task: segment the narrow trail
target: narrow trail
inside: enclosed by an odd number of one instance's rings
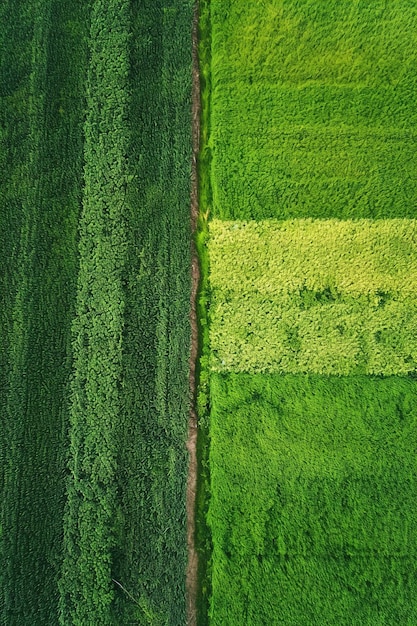
[[[196,365],[198,354],[198,330],[196,304],[197,293],[200,277],[199,261],[194,239],[197,228],[199,211],[198,200],[198,183],[197,162],[200,140],[200,110],[201,106],[198,52],[198,23],[199,9],[198,0],[196,0],[194,7],[192,38],[192,139],[193,143],[191,183],[191,216],[192,244],[192,274],[190,315],[191,331],[190,372],[189,376],[191,403],[188,432],[187,447],[189,454],[189,465],[186,497],[188,562],[186,576],[187,626],[197,626],[197,611],[198,557],[195,544],[195,513],[197,482],[197,418],[195,402],[196,396]]]

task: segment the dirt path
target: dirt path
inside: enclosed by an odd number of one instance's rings
[[[186,577],[187,611],[187,626],[197,626],[197,610],[196,606],[198,574],[198,557],[195,544],[195,512],[197,481],[197,417],[195,408],[196,392],[196,364],[198,353],[198,331],[196,305],[196,299],[200,276],[199,262],[194,240],[192,240],[192,270],[191,303],[190,315],[191,329],[190,373],[189,378],[190,383],[191,405],[187,444],[189,455],[189,464],[186,499],[187,521],[187,536],[188,558]],[[192,134],[193,144],[192,167],[191,208],[191,225],[193,236],[196,231],[199,211],[198,202],[197,158],[199,150],[200,132],[200,109],[201,103],[200,94],[198,54],[198,0],[195,0],[192,37]]]

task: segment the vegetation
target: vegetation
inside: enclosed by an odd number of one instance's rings
[[[211,221],[209,242],[211,299],[210,316],[211,365],[217,371],[247,371],[313,372],[331,374],[367,373],[374,374],[406,374],[416,370],[417,350],[415,335],[417,308],[415,276],[417,272],[416,226],[415,220],[307,220],[244,222]]]
[[[1,494],[1,525],[0,556],[2,564],[1,581],[0,622],[11,625],[57,624],[58,604],[57,586],[63,543],[62,521],[65,496],[65,475],[68,381],[71,368],[70,325],[74,311],[77,265],[76,233],[82,182],[82,125],[86,60],[85,25],[88,21],[88,9],[83,2],[6,2],[0,8],[2,63],[0,72],[2,129],[1,140],[2,193],[0,199],[0,234],[2,253],[0,274],[2,302],[1,323],[1,415],[0,438]]]
[[[417,555],[416,372],[415,132],[417,119],[416,0],[362,2],[313,0],[246,2],[200,0],[200,52],[202,83],[202,146],[199,161],[201,215],[196,242],[203,275],[197,304],[201,337],[198,398],[200,474],[197,502],[200,592],[199,621],[214,625],[269,624],[370,626],[417,623],[415,584]],[[0,203],[0,293],[2,297],[0,369],[0,558],[2,563],[0,621],[10,626],[142,624],[176,626],[185,624],[187,430],[189,413],[190,298],[191,58],[192,0],[73,0],[4,0],[0,7],[0,165],[3,176]]]
[[[417,191],[415,171],[416,150],[415,133],[417,118],[417,8],[414,0],[402,0],[366,2],[301,0],[235,3],[229,0],[213,4],[211,10],[212,60],[211,148],[213,156],[212,183],[215,215],[225,219],[261,219],[272,217],[287,219],[292,217],[347,218],[414,217]]]
[[[417,397],[415,380],[396,377],[325,377],[313,375],[212,374],[211,452],[210,459],[212,480],[209,519],[213,534],[213,592],[210,613],[210,625],[232,624],[330,624],[352,626],[373,626],[399,623],[411,626],[417,619],[415,595],[417,519],[415,505],[417,495],[416,430]]]
[[[92,13],[89,116],[86,123],[85,175],[86,185],[80,236],[80,271],[74,335],[75,371],[73,386],[69,496],[66,520],[66,554],[61,585],[61,622],[86,624],[93,616],[103,624],[136,621],[157,624],[183,624],[185,619],[185,487],[187,468],[185,443],[188,417],[189,293],[190,284],[189,193],[191,134],[183,130],[190,127],[191,5],[165,7],[153,3],[130,12],[127,2],[95,3]],[[127,35],[130,14],[135,35],[130,45]]]
[[[209,426],[210,414],[210,333],[208,312],[210,299],[208,238],[209,240],[209,221],[212,204],[211,177],[211,152],[209,147],[210,127],[211,81],[211,65],[210,0],[199,0],[198,5],[199,16],[198,25],[198,50],[201,106],[200,117],[200,148],[197,162],[199,215],[196,237],[196,245],[200,266],[200,281],[197,297],[197,315],[199,342],[198,360],[196,367],[198,435],[197,444],[197,457],[198,469],[195,520],[196,524],[196,547],[198,555],[197,622],[200,626],[206,625],[211,591],[211,560],[212,546],[210,529],[207,523],[207,517],[210,486],[210,471],[209,458],[210,436]]]
[[[417,79],[417,5],[415,1],[367,2],[300,0],[237,3],[228,0],[211,4],[203,22],[211,43],[205,74],[210,75],[211,95],[205,129],[208,137],[202,163],[210,170],[210,183],[201,188],[214,219],[209,224],[207,272],[212,297],[207,297],[210,351],[209,401],[210,485],[208,520],[213,548],[209,568],[211,595],[207,619],[210,624],[372,626],[401,623],[410,626],[417,621],[417,605],[414,592],[417,519],[415,505],[417,493],[416,433],[415,250]]]
[[[92,7],[89,47],[90,57],[87,86],[87,117],[85,125],[84,174],[85,183],[79,245],[80,261],[75,318],[73,324],[74,373],[71,391],[70,432],[70,474],[64,529],[64,559],[61,584],[60,621],[64,624],[85,624],[94,619],[104,626],[112,623],[109,607],[113,601],[114,587],[112,580],[112,550],[116,547],[115,524],[119,518],[117,504],[117,429],[121,414],[120,388],[122,361],[122,338],[124,301],[121,278],[125,262],[126,242],[124,215],[125,157],[128,142],[126,122],[129,93],[127,87],[129,67],[128,40],[128,2],[121,0],[106,2],[96,0]]]
[[[1,449],[1,520],[2,596],[0,621],[9,624],[147,624],[182,625],[185,621],[186,518],[185,493],[188,461],[185,444],[189,411],[190,189],[191,149],[191,2],[133,2],[121,0],[64,3],[63,2],[4,2],[1,8],[0,36],[6,60],[0,72],[2,129],[0,158],[5,175],[0,214],[1,241],[4,249],[0,290],[5,302],[0,319],[2,336],[0,393],[2,406]]]
[[[157,625],[182,626],[186,621],[185,582],[186,560],[186,485],[188,457],[185,445],[189,414],[190,294],[191,278],[190,216],[191,128],[191,63],[192,2],[163,2],[149,0],[132,6],[132,29],[129,78],[131,86],[129,160],[131,180],[126,189],[127,261],[122,277],[125,297],[121,394],[122,415],[118,453],[118,493],[123,517],[120,524],[118,544],[114,554],[114,577],[141,603],[139,608],[118,588],[115,607],[117,624],[124,621],[118,617],[122,606],[124,620]]]

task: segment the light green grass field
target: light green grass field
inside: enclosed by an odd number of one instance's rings
[[[309,626],[322,624],[338,626],[412,626],[417,620],[415,591],[417,546],[416,481],[417,397],[415,380],[396,377],[330,377],[298,375],[252,375],[230,373],[212,375],[211,454],[212,494],[209,515],[213,536],[213,590],[209,623],[215,626],[242,624],[259,625]]]
[[[374,374],[405,374],[415,371],[417,363],[417,282],[417,257],[416,224],[415,220],[307,220],[232,222],[213,220],[210,224],[209,254],[211,294],[210,319],[211,365],[216,371],[263,372],[310,372],[332,374],[367,373]]]
[[[413,626],[417,620],[417,603],[415,598],[417,507],[416,355],[415,214],[417,199],[417,1],[386,1],[265,0],[244,2],[210,2],[211,57],[209,139],[203,162],[211,168],[211,185],[205,185],[204,210],[211,210],[209,253],[210,389],[210,498],[208,520],[212,535],[211,592],[208,622],[212,626],[258,625],[301,626]]]
[[[417,197],[416,185],[417,57],[417,8],[414,0],[401,0],[364,2],[315,0],[278,0],[252,1],[243,4],[229,1],[212,3],[212,82],[211,147],[213,158],[212,180],[214,213],[224,219],[247,219],[303,217],[373,218],[378,217],[414,217]]]

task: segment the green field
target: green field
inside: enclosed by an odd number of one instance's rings
[[[270,0],[242,2],[211,2],[212,64],[211,136],[213,204],[215,215],[224,219],[252,219],[305,217],[332,218],[373,218],[414,217],[417,197],[416,160],[417,7],[414,0],[335,1],[323,0]]]
[[[212,375],[211,452],[210,457],[212,484],[209,518],[213,535],[213,590],[209,623],[217,626],[233,624],[293,626],[319,624],[361,626],[414,625],[417,619],[415,592],[417,545],[416,497],[417,389],[415,380],[393,377],[326,377],[314,375],[252,375],[231,373]]]
[[[417,482],[415,293],[416,238],[417,6],[416,0],[384,2],[304,0],[203,3],[203,83],[211,88],[203,129],[201,211],[212,218],[204,235],[205,268],[209,286],[205,293],[209,330],[202,379],[209,382],[209,393],[202,387],[201,423],[210,445],[209,466],[200,490],[206,497],[208,527],[200,523],[202,551],[212,544],[211,561],[201,572],[200,602],[207,612],[200,622],[218,626],[277,624],[281,626],[377,626],[412,625],[417,622],[416,579]]]
[[[71,320],[74,314],[77,266],[77,224],[80,208],[83,162],[82,124],[87,55],[84,39],[89,12],[81,1],[64,7],[58,2],[6,2],[0,8],[0,30],[4,55],[1,67],[1,145],[2,181],[0,199],[0,233],[2,253],[0,275],[2,301],[1,324],[1,415],[0,438],[1,492],[1,581],[0,622],[11,625],[58,624],[57,598],[62,556],[68,416],[68,382],[71,370]]]
[[[0,204],[0,234],[2,246],[0,289],[3,300],[1,314],[0,387],[2,414],[0,432],[1,504],[1,623],[9,625],[80,624],[185,624],[186,513],[185,494],[188,458],[185,445],[189,410],[190,190],[191,150],[191,3],[119,0],[64,3],[57,1],[3,2],[0,11],[0,38],[4,60],[0,70],[1,162],[3,177]]]
[[[196,400],[199,419],[197,518],[199,560],[198,626],[414,626],[417,622],[415,585],[417,578],[417,251],[415,213],[417,197],[417,0],[201,0],[197,7],[192,0],[3,0],[0,7],[0,244],[0,409],[0,622],[8,626],[120,626],[124,625],[183,626],[194,612],[186,588],[187,548],[186,491],[188,464],[187,437],[190,408],[191,185],[192,163],[192,9],[200,10],[201,150],[198,161],[200,213],[196,241],[202,276],[197,302],[199,333]]]
[[[416,329],[417,325],[417,257],[416,224],[415,220],[303,220],[234,222],[214,220],[210,223],[210,237],[209,242],[211,299],[210,312],[211,368],[217,371],[262,372],[312,372],[322,374],[406,374],[416,371],[417,361]]]

